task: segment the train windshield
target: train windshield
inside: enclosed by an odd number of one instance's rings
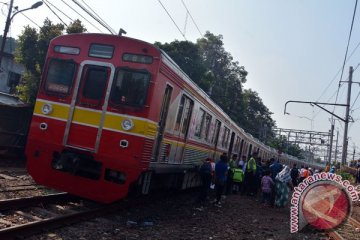
[[[144,105],[146,100],[148,88],[150,80],[150,73],[126,69],[119,69],[113,84],[110,100],[110,104],[115,106],[120,105],[127,105],[131,106],[140,107]]]
[[[72,84],[76,67],[75,63],[72,61],[68,61],[57,59],[52,59],[49,64],[49,65],[45,82],[44,86],[46,91],[46,92],[56,94],[65,95],[69,94]]]

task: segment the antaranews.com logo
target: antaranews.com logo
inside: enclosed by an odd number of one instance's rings
[[[319,230],[327,230],[335,228],[344,222],[350,214],[352,209],[352,202],[359,201],[359,196],[354,186],[347,180],[343,181],[341,176],[331,173],[321,172],[323,173],[317,173],[304,179],[294,190],[291,200],[290,215],[290,229],[291,233],[296,233],[308,224]]]

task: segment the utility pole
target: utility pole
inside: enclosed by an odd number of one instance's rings
[[[355,159],[355,144],[354,146],[353,153],[353,157],[352,158],[354,162]]]
[[[334,126],[334,119],[332,118],[331,128],[330,133],[330,137],[329,150],[328,163],[331,164],[332,150],[333,142]]]
[[[338,149],[338,142],[339,132],[337,129],[337,135],[336,142],[335,151],[334,156],[335,154],[334,158],[336,164],[337,163],[337,159]]]
[[[5,46],[8,30],[9,32],[9,29],[11,21],[11,16],[12,8],[14,0],[11,0],[10,2],[9,9],[7,17],[5,26],[4,33],[2,37],[2,42],[0,50],[0,73],[1,71],[1,66],[2,60],[4,53]]]
[[[346,163],[347,156],[348,138],[348,131],[349,115],[350,105],[351,93],[352,79],[353,71],[353,67],[351,66],[350,65],[349,72],[348,90],[347,97],[347,102],[345,119],[344,134],[343,142],[342,157],[342,165],[345,165]]]

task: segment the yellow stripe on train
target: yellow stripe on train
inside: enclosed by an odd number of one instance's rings
[[[154,123],[150,122],[140,119],[136,118],[132,118],[128,116],[116,115],[111,114],[107,114],[105,118],[104,125],[105,128],[120,131],[124,131],[122,127],[122,122],[126,119],[131,119],[134,125],[134,127],[126,132],[135,133],[135,134],[144,135],[148,137],[155,137],[157,129],[157,125]]]
[[[126,132],[147,137],[153,138],[156,136],[157,128],[157,123],[144,119],[106,112],[104,123],[103,127],[106,129],[126,133]],[[49,101],[38,99],[35,105],[34,113],[41,116],[60,120],[67,121],[69,116],[70,109],[70,105]],[[83,124],[88,126],[99,127],[101,122],[101,118],[102,112],[98,110],[94,110],[81,107],[75,107],[73,115],[73,121],[79,124]],[[130,119],[134,122],[134,127],[128,131],[124,131],[121,125],[124,119]],[[50,104],[52,108],[51,112],[47,114],[42,113],[42,109],[45,104]]]
[[[52,118],[62,119],[66,121],[68,117],[69,113],[69,105],[64,104],[60,104],[53,102],[52,102],[41,100],[41,99],[36,101],[34,110],[34,114],[46,116],[48,116]],[[51,104],[52,108],[52,110],[49,114],[45,115],[42,111],[43,105],[47,103],[47,104]]]

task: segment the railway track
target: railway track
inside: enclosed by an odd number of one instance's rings
[[[86,202],[86,204],[80,199],[65,193],[42,196],[14,199],[0,201],[0,210],[2,214],[0,221],[0,239],[16,239],[42,232],[46,230],[57,228],[66,225],[82,221],[107,214],[123,206],[123,204],[101,205],[90,202]]]
[[[358,240],[360,236],[360,223],[356,220],[351,217],[350,217],[347,222],[338,228],[334,231],[329,232],[328,234],[331,240]]]

